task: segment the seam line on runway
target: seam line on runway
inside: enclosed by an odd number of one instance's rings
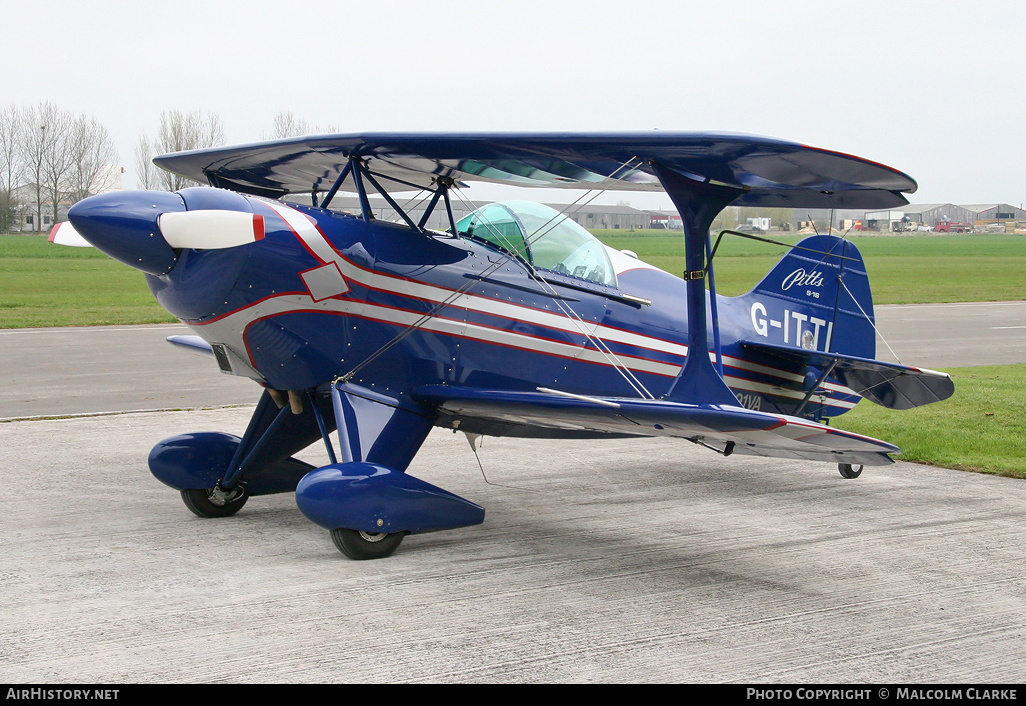
[[[0,330],[0,335],[13,335],[53,333],[98,332],[118,332],[133,331],[141,329],[158,330],[187,330],[188,327],[182,324],[134,324],[120,327],[94,326],[68,327],[64,326],[11,329]]]
[[[72,419],[109,416],[154,413],[187,411],[205,411],[251,407],[255,407],[255,404],[232,404],[228,405],[220,405],[197,407],[158,408],[138,410],[120,410],[101,412],[93,412],[57,415],[42,415],[19,417],[0,418],[0,423],[6,423],[26,421],[38,421]]]

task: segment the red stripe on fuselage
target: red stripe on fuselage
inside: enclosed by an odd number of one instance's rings
[[[373,276],[407,282],[440,290],[450,294],[459,294],[482,302],[493,303],[493,298],[467,291],[458,290],[440,284],[432,283],[400,275],[367,268],[351,260],[338,250],[320,228],[318,222],[305,213],[293,208],[289,204],[278,203],[281,207],[290,209],[300,216],[307,219],[330,250],[338,257],[354,268]],[[662,338],[638,331],[605,324],[599,324],[602,328],[644,338],[669,346],[675,346],[687,349],[686,344]],[[288,222],[270,206],[263,204],[289,229],[305,249],[314,259],[323,264],[327,264],[326,260],[316,254]],[[559,312],[503,300],[502,304],[542,314],[558,316],[568,322],[574,322],[573,318]],[[434,304],[430,300],[358,282],[361,287],[403,297],[417,299]],[[654,347],[634,344],[623,344],[674,355],[674,354]],[[474,309],[480,313],[490,316],[501,316],[485,311]],[[532,322],[533,325],[549,329],[554,327]],[[601,292],[596,292],[596,296],[602,296]]]

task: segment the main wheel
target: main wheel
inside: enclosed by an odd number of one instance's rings
[[[841,476],[847,479],[853,479],[859,477],[863,470],[863,465],[854,466],[851,464],[838,464],[838,469]]]
[[[249,495],[245,488],[238,486],[230,491],[224,491],[219,488],[207,489],[181,490],[181,495],[184,503],[193,513],[202,518],[220,518],[234,515],[244,506],[248,499]]]
[[[400,532],[387,534],[383,533],[371,533],[343,528],[331,529],[331,537],[336,547],[349,558],[356,560],[378,559],[388,557],[395,551],[402,541],[406,533]]]

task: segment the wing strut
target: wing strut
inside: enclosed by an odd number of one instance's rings
[[[319,207],[326,209],[346,179],[352,174],[360,201],[363,221],[373,220],[373,215],[368,198],[365,184],[369,183],[387,202],[392,209],[414,230],[424,233],[424,226],[439,200],[443,196],[453,233],[457,232],[448,193],[454,182],[450,177],[438,177],[434,181],[438,188],[431,190],[433,197],[420,222],[416,223],[379,183],[363,158],[350,156],[346,164],[321,202]],[[396,178],[384,175],[385,178],[419,189],[425,188]],[[317,206],[315,194],[313,204]]]
[[[689,177],[652,161],[650,165],[681,216],[684,227],[686,266],[688,341],[689,353],[684,366],[665,398],[682,402],[701,402],[739,406],[739,403],[706,353],[709,349],[705,281],[708,274],[709,230],[714,219],[724,207],[746,192],[742,189]],[[717,349],[717,361],[721,357]]]
[[[336,194],[342,184],[345,181],[352,169],[352,161],[347,161],[346,166],[340,171],[339,175],[331,188],[322,201],[319,207],[326,209]]]

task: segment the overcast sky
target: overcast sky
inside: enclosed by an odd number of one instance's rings
[[[728,131],[767,135],[849,153],[884,163],[910,174],[920,184],[912,202],[1026,202],[1024,122],[1026,118],[1026,4],[1019,0],[831,1],[548,0],[544,2],[481,0],[322,2],[179,0],[172,2],[56,0],[40,5],[5,1],[3,10],[5,67],[0,75],[0,102],[29,105],[49,99],[65,110],[92,113],[107,127],[118,145],[127,188],[135,185],[133,148],[142,130],[155,135],[163,109],[212,112],[221,115],[230,145],[268,138],[276,112],[287,110],[312,124],[344,131],[641,130]],[[622,197],[643,208],[659,205],[631,193]]]

